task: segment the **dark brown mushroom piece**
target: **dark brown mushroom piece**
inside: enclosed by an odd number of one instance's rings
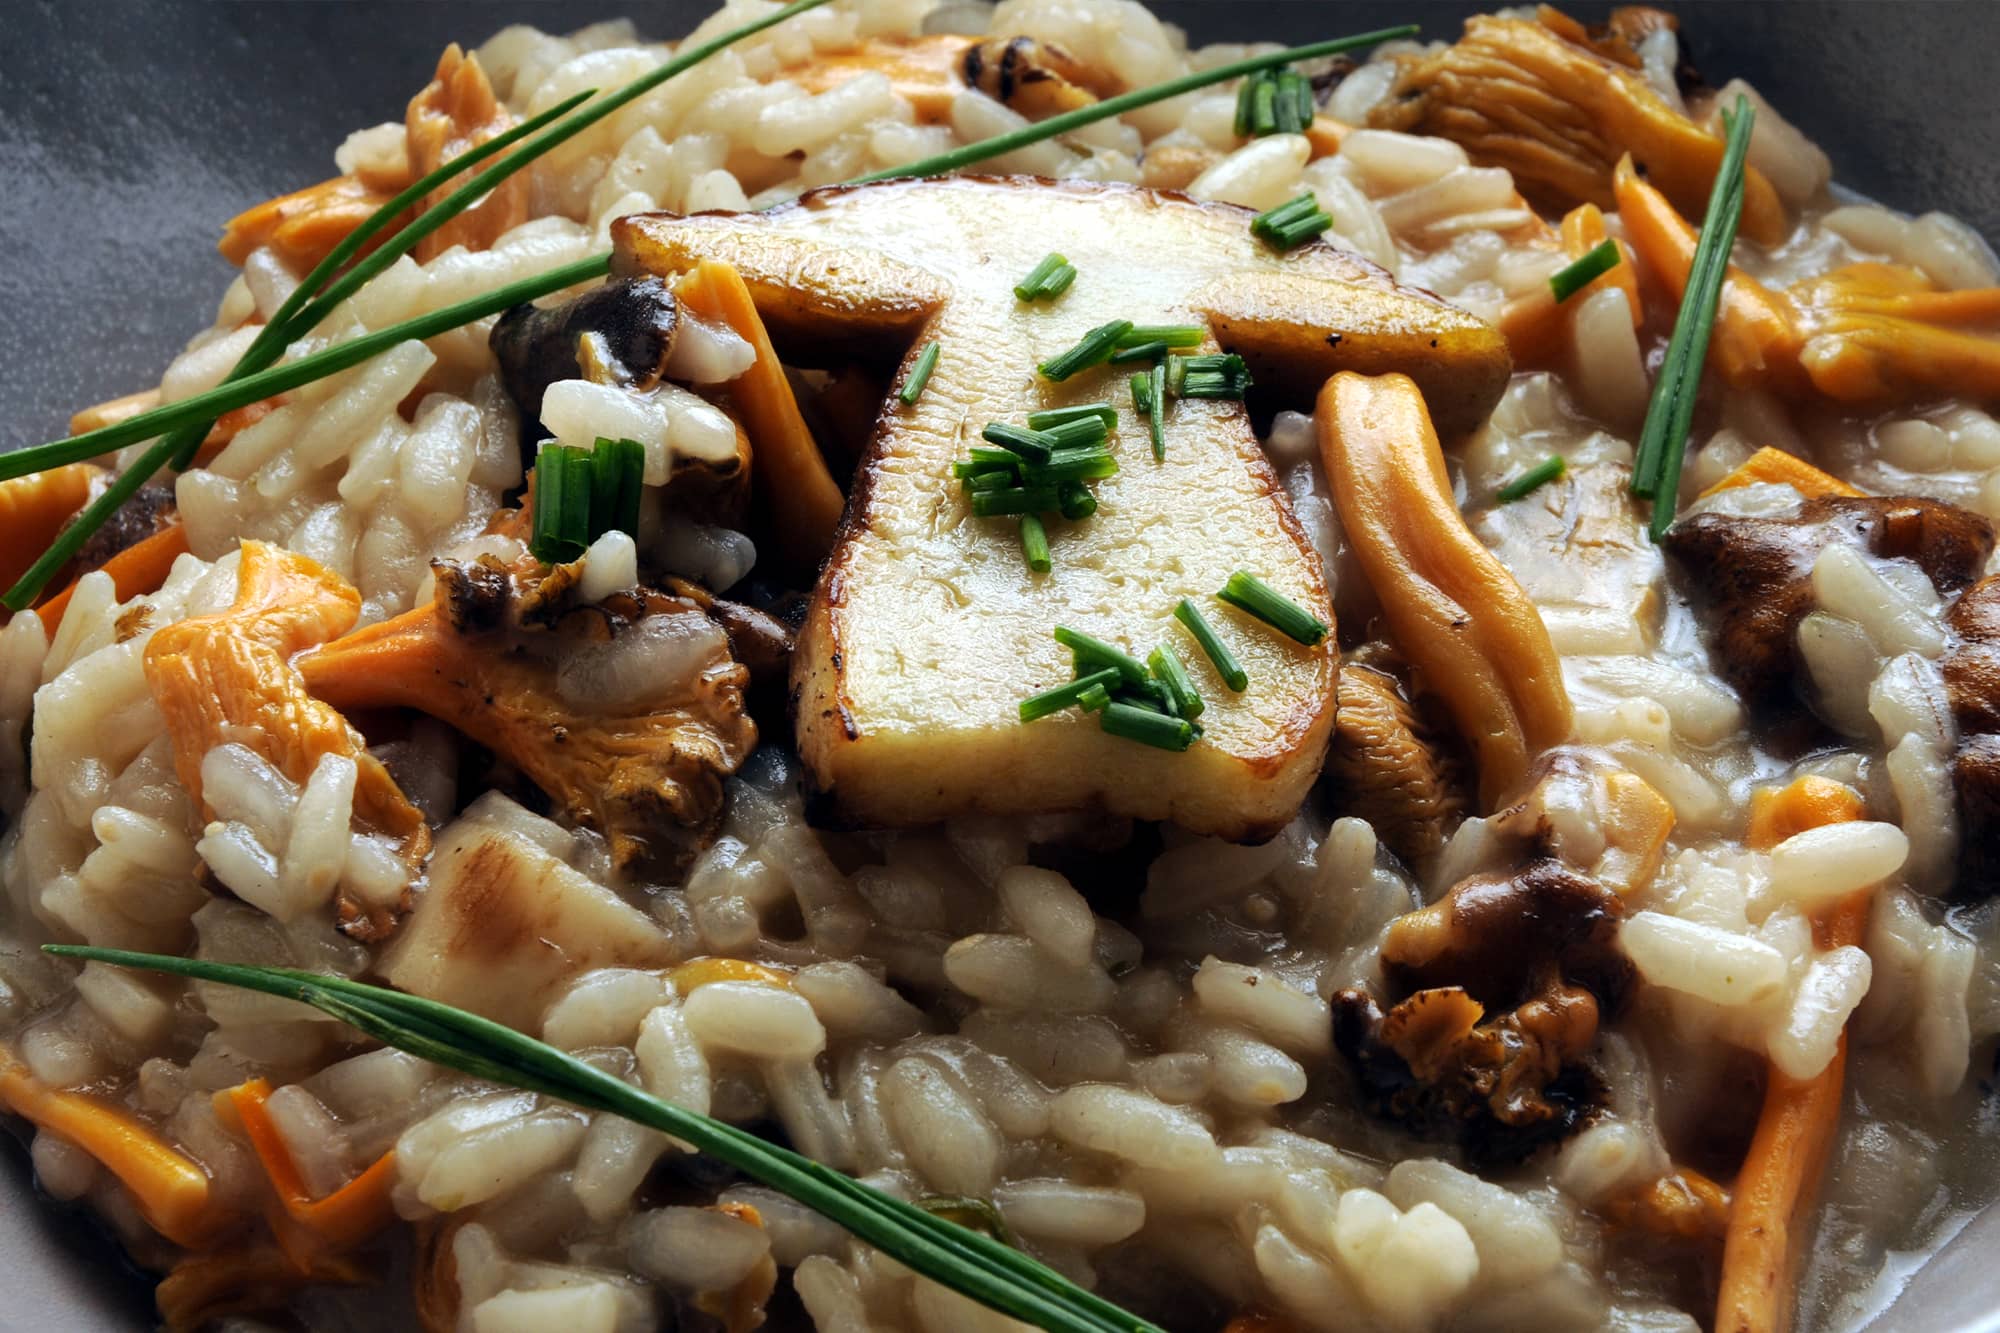
[[[1989,521],[1955,505],[1920,497],[1826,497],[1805,498],[1794,516],[1749,516],[1710,510],[1678,521],[1665,537],[1664,549],[1683,571],[1708,624],[1717,669],[1753,707],[1785,707],[1795,702],[1794,687],[1798,677],[1797,628],[1814,606],[1811,571],[1822,548],[1843,541],[1880,558],[1908,558],[1920,567],[1940,594],[1954,593],[1974,580],[1994,548],[1995,533]]]
[[[2000,893],[2000,574],[1983,579],[1961,595],[1945,617],[1953,644],[1940,663],[1952,712],[1961,738],[1949,763],[1960,814],[1959,865],[1949,897],[1961,901],[1984,901]]]
[[[139,489],[100,526],[78,552],[71,567],[79,571],[98,570],[115,555],[152,536],[177,521],[177,509],[173,486],[155,483]],[[107,474],[91,487],[93,501],[110,483],[111,477]]]
[[[1468,777],[1462,758],[1446,739],[1448,729],[1432,726],[1383,657],[1364,649],[1344,662],[1336,686],[1335,721],[1322,779],[1333,812],[1366,819],[1386,847],[1407,865],[1425,870],[1468,806]]]
[[[1381,955],[1391,1005],[1387,1009],[1365,990],[1346,989],[1333,996],[1333,1043],[1350,1064],[1370,1112],[1400,1123],[1421,1136],[1457,1140],[1478,1166],[1518,1162],[1579,1129],[1602,1104],[1602,1084],[1586,1061],[1602,1021],[1620,1010],[1632,987],[1633,971],[1614,943],[1623,903],[1614,892],[1554,860],[1539,857],[1510,874],[1467,878],[1441,901],[1406,915],[1391,925]]]
[[[528,422],[539,419],[544,392],[558,381],[585,378],[642,390],[660,383],[680,319],[677,302],[662,277],[645,276],[610,281],[562,304],[543,308],[527,302],[506,312],[495,325],[488,341],[499,362],[503,385]]]

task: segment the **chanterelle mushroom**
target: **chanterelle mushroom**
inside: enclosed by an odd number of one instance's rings
[[[743,711],[742,692],[750,673],[733,659],[723,630],[695,602],[641,586],[590,605],[575,600],[576,566],[562,566],[537,582],[488,559],[465,566],[438,561],[434,603],[358,631],[299,658],[297,666],[313,695],[342,708],[411,707],[437,717],[504,756],[553,798],[572,821],[604,833],[621,865],[647,858],[675,867],[699,849],[721,815],[723,778],[734,772],[756,743],[756,728]]]
[[[1490,326],[1317,243],[1280,255],[1251,236],[1247,211],[1122,187],[960,177],[825,190],[763,215],[631,216],[615,226],[618,273],[674,273],[702,257],[721,258],[740,271],[773,334],[798,344],[941,345],[942,356],[918,404],[883,412],[800,640],[793,676],[798,744],[814,780],[840,817],[877,826],[919,823],[970,810],[1003,813],[1094,807],[1236,837],[1269,833],[1289,818],[1317,769],[1330,724],[1334,663],[1329,650],[1306,650],[1241,621],[1227,627],[1251,679],[1246,693],[1229,693],[1170,618],[1182,596],[1206,606],[1234,569],[1248,569],[1330,621],[1325,585],[1236,402],[1178,400],[1167,418],[1164,462],[1150,458],[1121,373],[1094,369],[1058,385],[1037,378],[1035,366],[1102,322],[1204,323],[1264,381],[1314,386],[1335,370],[1406,371],[1423,387],[1447,431],[1482,420],[1509,373],[1505,343]],[[1085,523],[1052,523],[1053,572],[1036,577],[1024,566],[1013,526],[972,518],[948,471],[987,420],[1021,421],[1030,410],[1095,400],[1116,404],[1121,472],[1098,485],[1099,511]],[[1144,653],[1162,641],[1179,645],[1208,704],[1203,740],[1184,754],[1164,754],[1105,734],[1086,716],[1019,723],[1017,699],[1070,678],[1068,655],[1049,635],[1061,622]],[[1083,275],[1058,302],[1022,304],[1010,288],[1051,249],[1064,253]]]

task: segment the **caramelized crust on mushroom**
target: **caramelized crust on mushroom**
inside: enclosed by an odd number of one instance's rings
[[[1842,540],[1882,558],[1907,558],[1921,567],[1939,593],[1950,593],[1971,583],[1994,548],[1994,530],[1988,520],[1952,504],[1916,497],[1826,497],[1805,498],[1794,517],[1763,517],[1704,512],[1682,519],[1669,531],[1663,546],[1687,575],[1697,598],[1710,612],[1716,668],[1753,704],[1784,703],[1792,687],[1796,664],[1796,629],[1814,603],[1810,573],[1821,549]]]
[[[1386,846],[1407,864],[1422,868],[1436,853],[1466,808],[1465,776],[1456,757],[1444,750],[1394,676],[1367,662],[1345,662],[1337,682],[1334,730],[1323,774],[1338,813],[1366,819]]]
[[[568,819],[605,834],[620,865],[655,861],[670,870],[684,865],[707,840],[721,816],[724,780],[755,746],[757,731],[742,707],[749,672],[729,654],[724,636],[679,680],[652,682],[641,696],[594,699],[563,679],[578,654],[609,649],[627,634],[689,634],[713,623],[696,602],[651,588],[635,587],[588,606],[575,604],[576,567],[559,567],[544,579],[530,579],[486,560],[470,565],[436,562],[437,594],[432,604],[348,636],[298,660],[312,693],[342,708],[409,707],[428,713],[507,758],[557,802]],[[695,617],[674,625],[667,617]]]

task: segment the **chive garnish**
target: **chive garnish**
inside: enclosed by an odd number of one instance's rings
[[[1101,325],[1085,334],[1077,344],[1056,356],[1040,363],[1037,370],[1044,378],[1059,382],[1107,360],[1115,349],[1117,340],[1133,327],[1131,321],[1120,319]]]
[[[351,365],[356,361],[307,357],[285,370],[311,365],[301,378],[283,383],[246,376],[212,392],[67,439],[3,456],[17,470],[0,473],[0,480],[92,457],[171,431],[120,476],[66,528],[61,537],[0,600],[13,611],[27,606],[102,524],[169,461],[189,453],[220,415]],[[1312,59],[1416,35],[1416,25],[1404,25],[1246,58],[1134,90],[920,160],[848,179],[845,186],[944,174],[1155,103],[1293,61]],[[734,42],[828,1],[797,0],[792,4],[698,46],[686,47],[658,68],[585,110],[590,121],[563,121],[551,130],[568,136]],[[539,138],[430,210],[374,253],[383,254],[434,229],[469,204],[495,183],[561,139]],[[608,273],[610,256],[605,253],[509,287],[499,309]],[[512,131],[440,168],[439,182],[514,139]],[[424,337],[434,314],[382,331],[380,348],[409,337]],[[464,324],[496,312],[477,298],[457,306]],[[363,225],[377,231],[395,219],[394,201]],[[333,307],[315,303],[300,310],[298,318],[320,318]],[[274,345],[279,351],[295,339],[289,329]],[[539,119],[516,129],[540,128]],[[553,120],[561,107],[543,114]],[[323,267],[334,264],[338,248]]]
[[[1713,184],[1689,277],[1664,360],[1650,399],[1629,490],[1654,502],[1648,531],[1655,542],[1663,538],[1673,519],[1686,443],[1707,350],[1743,204],[1743,176],[1755,110],[1740,93],[1733,111],[1723,112],[1727,146]]]
[[[1247,687],[1248,679],[1247,673],[1201,612],[1187,599],[1183,598],[1175,608],[1174,615],[1196,640],[1230,690],[1240,693]]]
[[[1088,1292],[1026,1254],[981,1233],[927,1212],[743,1129],[656,1097],[618,1076],[485,1018],[431,1000],[326,974],[90,947],[46,945],[51,954],[254,990],[310,1005],[384,1044],[476,1078],[536,1093],[662,1131],[821,1214],[902,1264],[1002,1313],[1060,1333],[1159,1333],[1153,1326]]]
[[[1559,303],[1564,302],[1618,264],[1622,257],[1615,240],[1607,239],[1553,275],[1549,281],[1555,300]]]
[[[1115,668],[1104,667],[1081,676],[1068,683],[1022,700],[1018,707],[1021,722],[1028,723],[1053,714],[1078,704],[1084,695],[1094,689],[1108,690],[1119,680],[1119,673]]]
[[[1502,502],[1511,502],[1523,498],[1544,485],[1560,478],[1565,474],[1566,467],[1564,459],[1558,455],[1552,455],[1542,460],[1499,488],[1496,497]]]
[[[1032,571],[1039,573],[1048,573],[1052,565],[1050,548],[1045,528],[1039,518],[1033,514],[1023,514],[1020,520],[1020,539],[1025,560]]]
[[[1016,473],[1005,469],[991,468],[975,472],[963,479],[963,489],[972,494],[1002,490],[1019,485],[1021,480]]]
[[[1139,684],[1148,679],[1148,668],[1136,658],[1111,644],[1084,633],[1058,625],[1052,633],[1058,643],[1071,649],[1081,663],[1089,664],[1093,670],[1102,667],[1114,668],[1126,684]]]
[[[1279,127],[1276,111],[1277,89],[1275,80],[1268,75],[1256,81],[1251,96],[1250,131],[1252,136],[1260,137],[1276,132]]]
[[[637,536],[643,493],[644,447],[635,440],[598,438],[591,456],[591,469],[593,481],[590,521],[590,541],[613,529]]]
[[[1033,485],[1059,485],[1063,483],[1100,480],[1116,474],[1120,470],[1115,457],[1104,449],[1070,451],[1054,455],[1049,463],[1032,466],[1024,476]]]
[[[940,345],[935,339],[924,346],[897,396],[906,407],[916,405],[941,355]]]
[[[1178,657],[1169,645],[1162,644],[1155,648],[1148,661],[1154,674],[1171,695],[1178,715],[1191,720],[1200,716],[1205,706],[1195,689]]]
[[[1060,512],[1065,519],[1077,521],[1090,517],[1096,512],[1098,505],[1093,493],[1080,481],[1072,480],[1059,483],[1057,487]]]
[[[1000,467],[1017,471],[1023,462],[1021,456],[1007,449],[989,447],[984,445],[974,445],[968,451],[969,461],[976,466],[976,470],[982,470],[993,467]]]
[[[1010,454],[1005,464],[982,461],[976,457],[953,462],[951,471],[955,479],[968,480],[974,477],[994,473],[1009,476],[1014,475],[1019,461],[1017,457]]]
[[[1168,344],[1162,339],[1122,348],[1108,357],[1108,364],[1121,365],[1140,363],[1150,363],[1166,355],[1168,351]]]
[[[1047,486],[1025,486],[982,491],[972,494],[970,501],[973,514],[978,517],[1010,516],[1055,511],[1062,507],[1058,488]]]
[[[1041,410],[1029,413],[1027,423],[1031,430],[1044,431],[1081,418],[1093,417],[1102,421],[1107,431],[1117,423],[1117,411],[1110,403],[1098,402]]]
[[[1147,378],[1148,382],[1146,411],[1150,444],[1156,461],[1163,461],[1165,453],[1164,424],[1168,369],[1164,363],[1155,363]]]
[[[1251,232],[1282,250],[1291,250],[1332,227],[1331,215],[1318,207],[1313,194],[1306,192],[1285,203],[1256,216],[1251,223]]]
[[[1105,684],[1093,684],[1078,697],[1077,705],[1085,711],[1099,711],[1110,703],[1110,695]]]
[[[1050,252],[1012,289],[1018,300],[1026,302],[1055,297],[1068,288],[1077,275],[1077,270],[1060,253]]]
[[[1253,382],[1241,356],[1234,353],[1220,353],[1188,357],[1171,357],[1169,371],[1175,378],[1174,393],[1185,398],[1241,399]]]
[[[1328,626],[1318,618],[1252,574],[1240,570],[1233,573],[1216,596],[1305,646],[1316,646],[1327,636]]]
[[[1046,462],[1054,450],[1054,442],[1043,432],[1027,429],[1007,422],[988,422],[982,429],[982,439],[1010,451],[1031,462]]]
[[[1148,373],[1133,374],[1130,378],[1130,391],[1135,411],[1144,414],[1150,413],[1152,400],[1152,374]]]
[[[1107,425],[1100,416],[1093,414],[1071,419],[1046,428],[1037,428],[1051,441],[1054,448],[1058,450],[1102,444],[1108,437]]]
[[[1100,715],[1100,726],[1107,733],[1168,751],[1186,751],[1195,739],[1194,728],[1189,722],[1122,701],[1108,702]]]
[[[1120,338],[1118,344],[1122,349],[1155,342],[1161,342],[1172,348],[1186,348],[1200,345],[1205,335],[1204,327],[1195,325],[1168,325],[1154,326],[1136,325]]]

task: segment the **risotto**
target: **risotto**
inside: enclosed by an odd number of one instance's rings
[[[0,631],[0,1088],[47,1196],[87,1208],[150,1271],[168,1328],[979,1330],[1020,1326],[659,1129],[427,1063],[292,1000],[44,953],[54,943],[285,967],[377,983],[500,1021],[677,1106],[731,1123],[1016,1247],[1138,1317],[1172,1330],[1849,1330],[1996,1194],[2000,748],[2000,286],[1983,240],[1943,213],[1910,218],[1835,192],[1828,158],[1744,83],[1686,65],[1671,16],[1631,7],[1590,28],[1544,6],[1152,100],[931,179],[929,158],[1271,49],[1190,45],[1133,0],[835,0],[729,45],[544,150],[286,340],[281,367],[609,251],[608,270],[220,413],[185,465],[77,520],[154,442],[0,483],[0,560],[12,582],[66,531],[90,537]],[[517,25],[443,58],[402,119],[347,135],[332,178],[238,216],[222,245],[242,273],[156,389],[79,413],[79,435],[208,394],[297,313],[306,275],[412,181],[778,6],[734,0],[680,44],[613,22],[558,36]],[[1685,387],[1688,448],[1651,441],[1704,281],[1718,311]],[[1738,242],[1709,255],[1723,208]]]

